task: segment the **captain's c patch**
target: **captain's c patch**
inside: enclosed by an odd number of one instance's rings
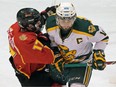
[[[79,44],[84,41],[83,40],[82,38],[76,38],[77,42],[77,44]]]

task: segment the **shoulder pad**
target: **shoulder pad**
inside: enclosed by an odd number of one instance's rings
[[[77,18],[73,26],[73,29],[76,31],[78,31],[82,33],[82,34],[85,33],[89,34],[90,35],[94,36],[95,34],[98,30],[98,28],[91,23],[91,21],[83,17],[77,17]]]
[[[53,28],[51,27],[57,26],[56,21],[55,15],[53,15],[49,17],[46,21],[46,29]]]

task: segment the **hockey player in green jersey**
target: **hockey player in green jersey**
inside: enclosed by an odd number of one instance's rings
[[[56,67],[59,72],[59,73],[52,68],[55,68],[51,66],[50,69],[51,75],[55,81],[63,85],[67,85],[66,84],[70,87],[87,87],[89,83],[91,77],[92,71],[92,69],[100,70],[104,70],[106,66],[105,63],[106,62],[105,57],[104,51],[108,43],[109,36],[108,38],[108,36],[101,27],[92,24],[88,19],[80,17],[77,16],[74,6],[70,3],[60,3],[57,8],[56,10],[56,14],[55,14],[47,19],[46,26],[47,32],[49,35],[49,36],[51,43],[52,48],[55,49],[54,52],[56,51],[56,49],[59,51],[62,56],[65,63],[65,65],[73,65],[69,67],[65,66],[61,71],[57,64]],[[85,66],[72,66],[75,64],[82,64]],[[92,64],[90,67],[88,64],[90,61]]]

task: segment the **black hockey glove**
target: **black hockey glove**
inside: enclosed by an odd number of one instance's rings
[[[47,33],[41,34],[43,33],[39,33],[37,37],[40,42],[44,45],[48,45],[46,46],[50,47],[50,41],[48,37],[48,34]]]
[[[93,57],[92,66],[94,69],[103,70],[104,70],[104,69],[106,66],[105,61],[106,63],[104,51],[102,50],[93,50]]]
[[[50,65],[50,69],[51,67],[53,71],[57,71],[56,70],[61,73],[63,71],[64,67],[64,63],[65,63],[63,58],[60,53],[57,47],[53,47],[55,48],[50,48],[53,50],[55,57],[54,63]]]
[[[58,6],[50,6],[52,7],[48,7],[43,11],[41,13],[42,19],[41,22],[42,20],[42,25],[44,25],[48,17],[55,13],[56,13],[56,7]]]
[[[64,68],[64,62],[65,64],[63,57],[62,58],[61,54],[56,54],[55,56],[55,60],[53,65],[54,65],[59,72],[62,72]]]
[[[48,16],[50,16],[55,13],[56,13],[56,10],[57,6],[50,6],[52,7],[48,7],[44,10],[47,12]]]

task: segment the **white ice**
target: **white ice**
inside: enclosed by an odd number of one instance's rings
[[[16,21],[16,14],[18,10],[24,7],[32,7],[37,9],[40,11],[44,10],[47,6],[49,6],[60,3],[61,2],[67,1],[71,2],[75,5],[77,13],[79,16],[83,16],[89,19],[94,23],[92,24],[97,24],[101,26],[106,32],[109,35],[110,39],[109,44],[105,50],[106,56],[107,61],[114,60],[116,60],[116,54],[115,56],[116,46],[116,39],[115,41],[116,35],[116,0],[0,0],[0,42],[1,40],[0,45],[0,87],[21,87],[19,83],[17,78],[15,77],[13,68],[11,66],[8,60],[10,55],[9,52],[8,42],[7,35],[7,31],[10,26]],[[104,71],[100,71],[94,70],[93,73],[90,83],[88,87],[116,87],[116,65],[108,65]]]

